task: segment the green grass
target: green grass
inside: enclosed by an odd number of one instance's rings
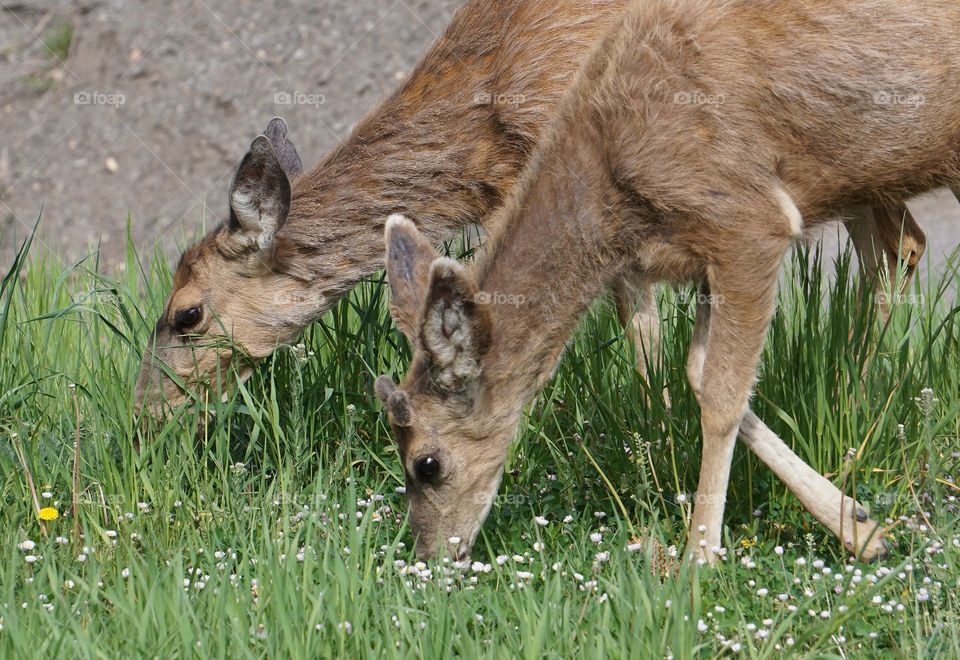
[[[755,409],[801,456],[893,524],[894,556],[883,566],[854,564],[758,461],[738,447],[727,511],[727,560],[713,570],[675,563],[670,555],[683,546],[698,469],[698,410],[683,376],[684,354],[693,327],[689,292],[665,293],[661,302],[666,368],[653,376],[647,405],[610,305],[598,304],[580,329],[554,379],[532,404],[510,457],[499,497],[478,541],[472,569],[415,565],[404,509],[400,466],[371,387],[380,372],[402,373],[410,353],[389,319],[382,279],[365,283],[306,333],[300,346],[284,347],[205,422],[189,409],[143,440],[143,453],[133,452],[132,388],[141,349],[171,280],[168,263],[156,253],[148,266],[132,251],[114,277],[98,276],[96,257],[66,267],[50,254],[20,255],[0,287],[0,657],[343,657],[397,655],[416,657],[719,657],[960,657],[960,548],[956,480],[960,463],[960,321],[958,259],[941,282],[919,284],[885,327],[871,306],[859,312],[846,258],[835,281],[825,279],[835,264],[806,265],[817,256],[804,254],[792,261],[764,356]],[[41,527],[27,471],[41,506],[56,506],[61,517]],[[629,551],[632,529],[644,537],[640,551]],[[660,393],[665,384],[674,402],[668,410]]]
[[[49,56],[61,63],[67,59],[74,35],[74,28],[72,22],[68,20],[62,20],[45,29],[41,35],[41,40],[45,49]]]

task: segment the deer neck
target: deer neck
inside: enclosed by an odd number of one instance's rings
[[[563,163],[559,166],[540,165],[527,170],[530,175],[498,216],[496,226],[475,269],[481,301],[489,304],[493,322],[492,343],[483,360],[484,390],[512,408],[507,416],[519,414],[524,404],[551,376],[565,346],[586,310],[623,270],[628,260],[622,250],[611,244],[610,237],[618,234],[616,207],[623,204],[598,151],[583,141],[570,141],[543,152],[544,162]]]
[[[425,235],[436,242],[450,237],[459,228],[481,220],[501,204],[514,184],[581,62],[624,5],[624,0],[473,0],[456,14],[444,36],[433,45],[402,88],[359,124],[350,137],[313,169],[294,182],[289,217],[277,238],[276,265],[290,294],[315,302],[310,310],[299,310],[304,325],[316,319],[361,280],[384,266],[383,231],[387,216],[399,212],[411,217]]]

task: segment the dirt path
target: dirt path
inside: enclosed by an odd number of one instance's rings
[[[284,115],[307,168],[348,134],[352,125],[392,88],[444,28],[458,0],[184,0],[149,2],[122,0],[3,0],[0,24],[0,224],[5,229],[0,264],[9,263],[12,234],[22,238],[43,207],[42,242],[75,258],[101,240],[104,260],[113,262],[122,254],[128,213],[133,238],[140,247],[161,236],[171,252],[177,240],[189,240],[206,204],[211,225],[223,217],[229,179],[250,142],[274,115]],[[57,61],[58,41],[72,27],[64,62]]]
[[[43,207],[41,237],[44,244],[76,258],[101,241],[102,262],[114,264],[123,251],[128,213],[134,242],[144,248],[160,237],[171,256],[190,237],[208,205],[207,223],[216,224],[226,211],[226,189],[239,157],[272,115],[284,115],[307,168],[313,166],[398,81],[444,27],[460,0],[173,0],[163,3],[123,0],[0,0],[0,223],[5,238],[0,246],[0,267],[9,262],[14,237],[23,237]],[[931,238],[930,256],[934,269],[942,269],[946,254],[960,243],[959,206],[948,196],[932,195],[912,203],[917,216]]]

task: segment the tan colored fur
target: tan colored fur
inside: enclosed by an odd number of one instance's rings
[[[270,354],[278,344],[289,342],[362,279],[383,266],[382,239],[384,217],[397,210],[406,214],[434,241],[449,236],[457,227],[487,220],[513,186],[570,81],[589,50],[624,8],[624,0],[471,0],[455,16],[446,32],[431,48],[400,89],[360,123],[349,138],[311,171],[293,181],[289,213],[282,219],[269,212],[270,223],[258,228],[255,221],[223,224],[186,252],[176,272],[172,291],[147,346],[135,391],[135,407],[156,414],[185,400],[184,387],[196,394],[200,383],[229,388],[230,340],[245,354],[240,376],[251,373],[251,363]],[[618,309],[626,326],[633,328],[641,374],[645,374],[645,351],[656,356],[656,311],[650,286],[619,286]],[[178,328],[174,322],[177,313],[192,306],[201,306],[205,321],[198,327]],[[898,244],[871,239],[880,230],[872,226],[861,243],[894,260]],[[258,209],[242,194],[235,197],[234,212],[254,218]],[[903,209],[895,211],[877,217],[902,217]],[[899,221],[889,234],[899,236]]]
[[[773,308],[779,268],[801,225],[812,230],[845,209],[897,200],[958,180],[960,141],[960,7],[951,0],[908,1],[886,0],[637,0],[591,56],[572,85],[556,119],[494,223],[491,236],[476,264],[465,269],[419,265],[429,243],[406,221],[387,224],[388,270],[392,288],[399,273],[420,274],[401,285],[420,296],[403,319],[441,317],[447,325],[414,328],[414,360],[399,390],[382,376],[376,387],[388,410],[400,445],[419,556],[431,557],[438,548],[461,559],[467,556],[492,499],[525,402],[552,372],[569,336],[589,304],[609,286],[626,278],[635,283],[704,281],[687,371],[702,411],[703,455],[688,548],[710,560],[719,545],[732,451],[738,432],[849,550],[871,559],[887,553],[880,528],[852,501],[797,457],[749,411],[748,402]],[[480,364],[480,375],[449,388],[447,367],[435,357],[451,337]],[[878,103],[876,93],[925,95],[922,104]],[[696,91],[724,100],[719,105],[678,103],[678,94]],[[524,304],[488,304],[490,291],[522,297]]]

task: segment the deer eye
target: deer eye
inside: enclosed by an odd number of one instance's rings
[[[201,306],[194,306],[180,311],[176,313],[174,321],[176,328],[180,330],[188,330],[197,324],[201,320],[202,314]]]
[[[424,482],[430,482],[440,473],[440,462],[432,456],[418,458],[414,463],[414,467],[417,479]]]

